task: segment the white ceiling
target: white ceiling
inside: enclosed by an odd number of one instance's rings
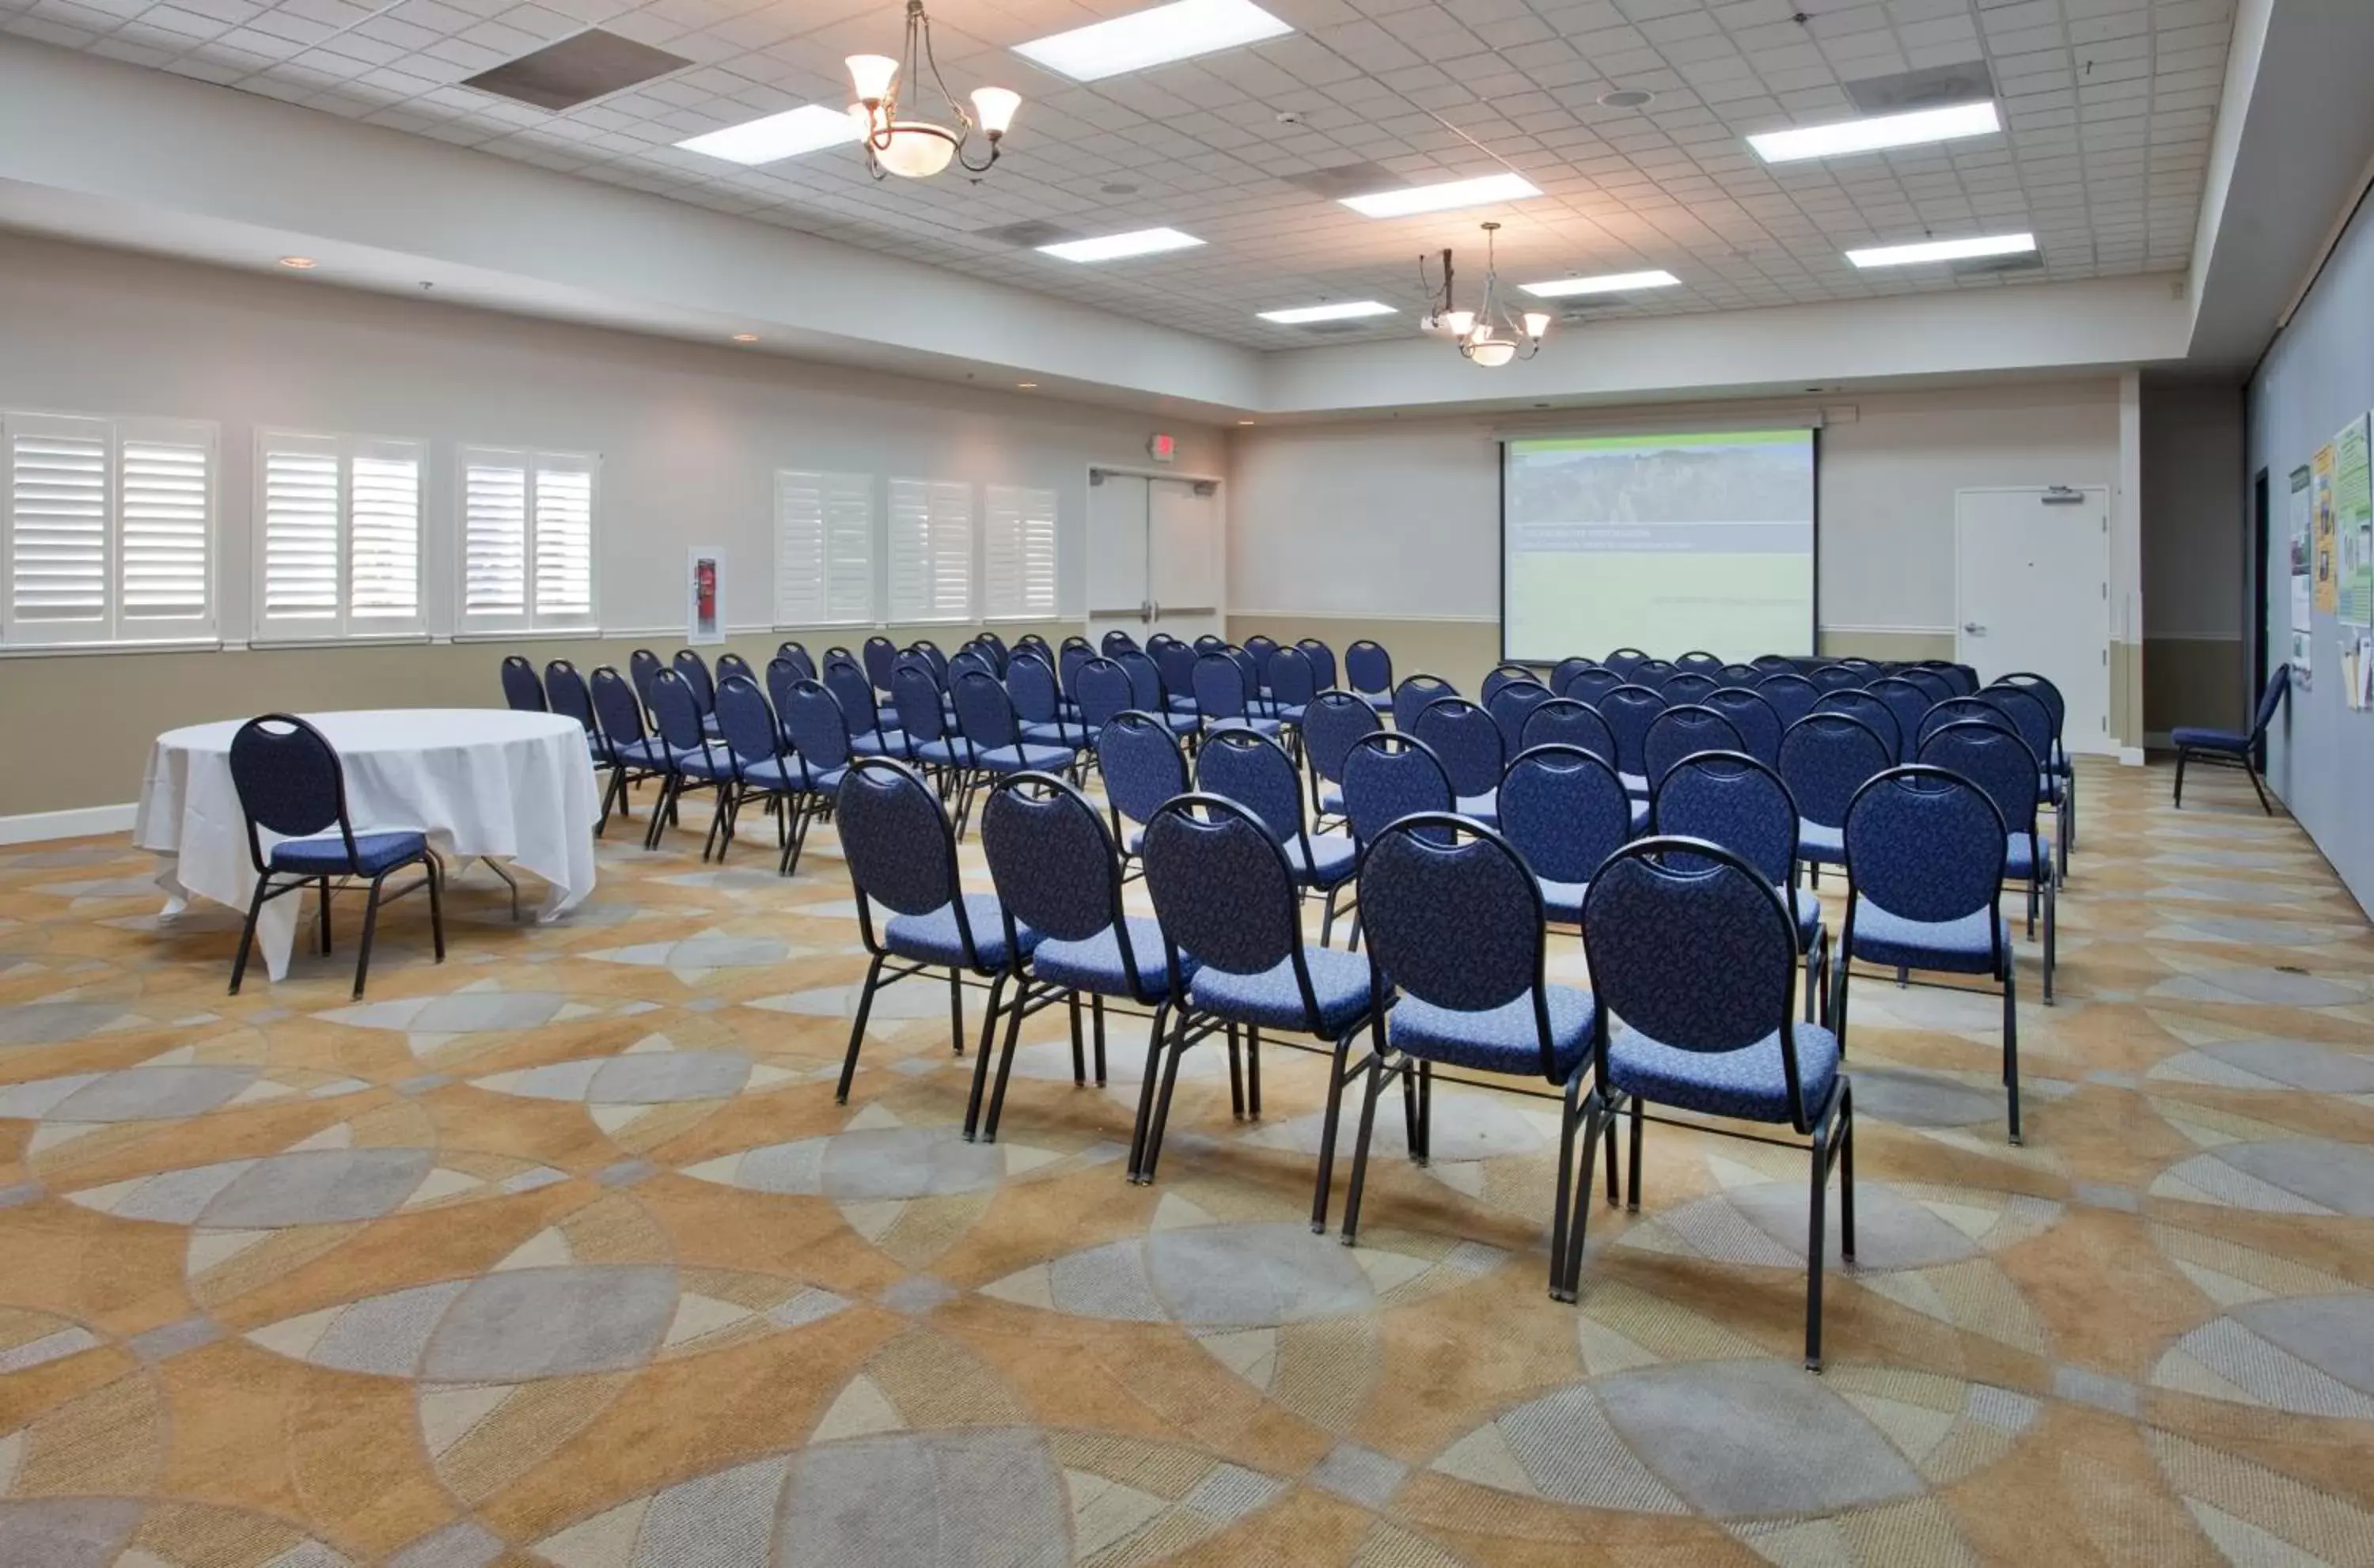
[[[1407,336],[1407,314],[1323,336],[1254,321],[1255,310],[1372,296],[1417,310],[1416,254],[1455,244],[1463,279],[1481,274],[1475,223],[1503,219],[1502,271],[1515,280],[1664,266],[1685,285],[1611,307],[1621,313],[1676,313],[2004,285],[1933,267],[1860,275],[1839,253],[1852,245],[2032,228],[2046,264],[2010,282],[2181,271],[2192,251],[2234,0],[1264,0],[1299,31],[1275,42],[1080,87],[1006,53],[1012,43],[1143,7],[1143,0],[942,0],[933,6],[939,58],[953,88],[1009,84],[1026,96],[1005,160],[982,181],[871,181],[847,147],[747,170],[675,149],[681,138],[807,102],[845,101],[844,54],[896,50],[897,0],[0,0],[0,30],[193,76],[1266,349]],[[2007,132],[1941,148],[1766,169],[1741,142],[1745,132],[1852,115],[1842,83],[1984,58],[2006,110]],[[592,23],[693,59],[685,71],[553,115],[452,85]],[[1419,183],[1516,168],[1547,194],[1500,209],[1371,222],[1288,181],[1287,176],[1369,161]],[[1028,219],[1094,234],[1168,223],[1209,241],[1196,251],[1082,268],[977,234]],[[1595,100],[1616,87],[1654,92],[1647,109],[1608,110]]]

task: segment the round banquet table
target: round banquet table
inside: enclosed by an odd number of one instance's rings
[[[549,886],[537,918],[553,920],[587,898],[596,882],[593,836],[599,798],[582,727],[567,716],[499,709],[421,708],[305,714],[341,756],[348,816],[355,830],[425,829],[433,848],[449,860],[470,857],[508,860],[538,874]],[[166,917],[178,914],[194,895],[245,911],[257,882],[241,809],[229,765],[229,745],[244,720],[228,720],[172,730],[158,737],[152,749],[134,827],[135,844],[167,857],[158,881],[168,895]],[[271,977],[284,977],[292,953],[301,895],[267,902],[259,919],[257,940]]]

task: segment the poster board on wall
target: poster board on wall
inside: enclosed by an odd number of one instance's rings
[[[2313,573],[2313,521],[2310,468],[2304,464],[2292,470],[2289,476],[2289,538],[2290,629],[2303,635],[2312,630]]]
[[[2336,555],[2336,616],[2345,626],[2366,627],[2374,623],[2374,472],[2369,472],[2368,418],[2361,413],[2335,435],[2333,497]]]

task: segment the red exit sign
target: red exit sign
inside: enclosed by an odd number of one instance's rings
[[[1147,446],[1148,454],[1155,462],[1167,463],[1174,461],[1176,451],[1176,439],[1172,435],[1158,433],[1149,437]]]

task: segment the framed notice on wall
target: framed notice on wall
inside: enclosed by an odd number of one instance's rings
[[[2313,524],[2310,468],[2301,464],[2289,474],[2290,579],[2290,629],[2303,635],[2312,630]]]
[[[2369,471],[2368,427],[2367,415],[2360,414],[2335,436],[2333,494],[2336,551],[2336,616],[2345,626],[2366,627],[2374,624],[2374,472]]]
[[[693,645],[714,644],[724,640],[722,614],[723,552],[713,547],[693,547],[688,550],[687,603],[687,641]]]
[[[2318,449],[2310,462],[2313,524],[2313,608],[2317,613],[2333,614],[2337,610],[2337,568],[2333,481],[2335,452],[2332,444]]]

